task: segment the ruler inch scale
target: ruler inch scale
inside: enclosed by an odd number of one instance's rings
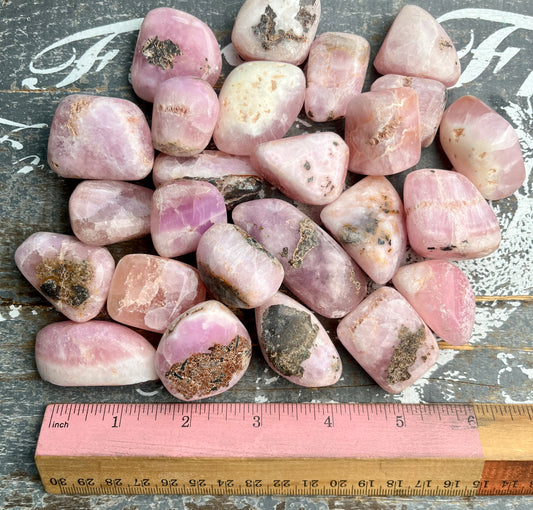
[[[35,453],[35,460],[45,489],[50,493],[86,494],[341,495],[455,496],[533,494],[533,404],[350,404],[204,403],[117,404],[51,404],[46,408]]]

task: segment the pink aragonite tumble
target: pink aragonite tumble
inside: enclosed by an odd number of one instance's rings
[[[384,176],[367,176],[342,193],[339,198],[322,209],[320,216],[325,226],[340,243],[346,251],[368,275],[374,281],[379,284],[384,284],[390,280],[398,268],[405,253],[407,237],[405,222],[405,215],[401,199],[391,183]]]
[[[509,122],[482,101],[472,96],[463,96],[450,105],[444,113],[440,128],[440,141],[455,170],[469,178],[487,200],[497,200],[510,196],[523,184],[526,175],[524,161],[517,133]]]
[[[367,92],[354,96],[349,103],[346,114],[345,129],[345,139],[350,151],[350,157],[348,169],[353,172],[366,175],[391,175],[405,170],[416,164],[420,160],[421,152],[418,95],[412,88],[402,87],[398,88]]]
[[[442,118],[446,103],[447,93],[446,88],[441,82],[429,79],[390,74],[378,78],[371,86],[371,91],[402,87],[411,87],[417,92],[419,101],[419,113],[421,144],[422,148],[428,147],[433,142],[439,127]]]
[[[409,244],[418,254],[431,259],[457,260],[484,257],[497,249],[502,238],[498,221],[492,209],[469,179],[455,171],[428,169],[412,171],[407,177],[404,184],[404,203]]]
[[[65,321],[47,325],[37,333],[35,347],[35,357],[38,371],[41,378],[53,384],[64,386],[105,386],[134,384],[158,379],[155,369],[155,349],[144,337],[124,326],[110,322],[93,320],[83,323]]]
[[[222,58],[217,41],[211,29],[203,22],[191,14],[175,9],[167,7],[160,7],[147,12],[140,29],[134,53],[131,71],[131,80],[134,91],[138,96],[147,101],[153,102],[155,93],[160,84],[169,79],[178,76],[192,76],[205,80],[213,87],[217,81],[222,67]]]
[[[462,345],[467,343],[471,336],[475,319],[475,297],[468,279],[461,269],[446,260],[427,260],[400,267],[392,280],[395,287],[409,302],[425,322],[440,338],[453,345]]]
[[[339,322],[337,329],[337,336],[343,345],[374,381],[386,391],[392,393],[400,393],[428,371],[438,358],[439,350],[435,337],[408,302],[398,291],[390,287],[381,287],[371,294]]]
[[[354,95],[361,93],[369,61],[370,46],[367,40],[355,34],[332,32],[327,32],[319,35],[313,42],[311,46],[306,70],[307,84],[305,103],[306,115],[315,122],[321,122],[328,121],[345,116],[348,103]]]
[[[318,132],[290,137],[263,143],[257,146],[251,157],[251,161],[258,173],[280,190],[288,197],[302,203],[314,205],[323,205],[331,202],[337,198],[342,191],[347,171],[349,152],[348,147],[342,138],[334,132]]]
[[[461,71],[459,59],[455,47],[447,34],[439,23],[426,11],[420,7],[413,5],[405,5],[396,17],[385,38],[374,60],[374,66],[380,74],[397,74],[434,79],[443,83],[446,87],[450,87],[458,81]]]
[[[88,180],[80,183],[74,190],[69,199],[69,216],[72,229],[77,238],[87,244],[102,246],[141,237],[150,234],[150,212],[153,190],[131,183],[121,181],[99,180]]]
[[[154,160],[154,153],[149,125],[144,115],[138,106],[132,102],[121,98],[75,94],[64,97],[57,106],[53,119],[48,142],[48,162],[52,170],[62,177],[84,179],[138,180],[147,176],[151,171]]]
[[[45,232],[37,232],[28,237],[15,251],[15,263],[25,278],[59,311],[72,321],[85,322],[95,317],[104,306],[115,267],[114,259],[106,248],[92,246],[82,243],[75,236]]]
[[[169,327],[161,339],[156,352],[156,371],[168,391],[175,397],[186,401],[202,399],[213,396],[228,390],[240,380],[248,367],[252,353],[251,339],[245,327],[228,307],[217,301],[211,300],[198,304],[179,316]]]
[[[294,65],[280,62],[256,61],[242,64],[233,69],[227,77],[219,93],[220,113],[213,135],[214,142],[219,150],[236,155],[250,155],[259,143],[282,138],[296,119],[303,105],[305,96],[305,77],[303,71]]]
[[[183,312],[206,299],[206,289],[196,269],[188,264],[176,260],[145,254],[129,254],[119,260],[111,283],[107,303],[107,309],[110,316],[118,322],[134,327],[146,330],[163,333],[174,319]]]

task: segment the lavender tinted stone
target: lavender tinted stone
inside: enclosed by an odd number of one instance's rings
[[[282,262],[285,273],[284,283],[298,299],[314,311],[330,318],[339,318],[344,316],[362,300],[366,292],[366,278],[360,269],[334,239],[303,213],[287,202],[279,199],[262,199],[239,204],[233,211],[233,221],[247,232]]]
[[[347,350],[371,377],[386,391],[392,393],[400,393],[428,371],[438,358],[438,345],[433,335],[411,306],[399,292],[390,287],[382,287],[372,293],[350,313],[339,322],[337,329],[337,336]]]
[[[138,96],[147,101],[153,102],[156,91],[160,84],[169,79],[178,76],[191,76],[203,79],[214,87],[220,74],[222,63],[220,50],[216,39],[211,29],[204,23],[193,15],[173,8],[161,7],[150,11],[146,14],[140,29],[135,49],[131,71],[131,78],[133,89]]]
[[[140,108],[132,102],[124,99],[108,97],[74,94],[62,99],[56,109],[52,123],[48,143],[48,162],[52,170],[63,177],[71,178],[88,179],[138,180],[147,176],[152,169],[154,158],[154,153],[149,126]]]
[[[69,213],[72,230],[78,239],[87,244],[102,246],[145,236],[150,233],[150,210],[153,191],[147,188],[135,184],[119,181],[95,180],[81,182],[74,190],[69,200]]]
[[[115,266],[114,259],[106,248],[86,245],[73,236],[44,232],[37,232],[28,237],[15,251],[15,263],[23,275],[56,309],[74,322],[85,322],[95,317],[104,306]]]
[[[224,199],[216,187],[205,181],[181,180],[168,183],[155,190],[152,201],[151,220],[151,233],[154,246],[158,254],[165,257],[175,257],[195,251],[200,238],[205,231],[215,223],[227,222],[227,216]]]

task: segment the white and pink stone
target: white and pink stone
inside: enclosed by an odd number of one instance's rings
[[[176,260],[145,254],[129,254],[119,260],[111,283],[107,301],[107,310],[110,316],[118,322],[140,329],[163,333],[177,316],[206,299],[206,289],[196,269],[188,264]]]
[[[342,344],[375,382],[389,393],[398,393],[404,390],[427,372],[434,364],[438,358],[439,350],[435,337],[408,302],[399,292],[390,287],[381,287],[368,296],[362,303],[339,322],[337,329],[337,335]]]
[[[470,179],[487,200],[497,200],[510,196],[523,184],[526,175],[524,160],[517,134],[512,125],[503,117],[479,99],[466,95],[453,102],[444,113],[440,128],[440,142],[454,169]]]
[[[25,278],[59,311],[72,321],[85,322],[95,317],[104,306],[115,267],[114,259],[106,248],[92,246],[82,243],[75,236],[45,232],[37,232],[28,237],[15,251],[15,263]]]
[[[317,313],[329,318],[340,318],[347,314],[362,300],[366,293],[366,277],[358,266],[334,239],[301,211],[286,201],[278,199],[263,199],[241,203],[233,211],[233,222],[246,231],[281,262],[285,272],[284,285],[305,305]]]
[[[349,155],[348,147],[342,138],[334,132],[318,132],[290,137],[263,143],[257,146],[251,157],[251,162],[258,173],[287,196],[292,199],[306,204],[317,205],[323,205],[331,202],[337,198],[342,191],[347,171]]]
[[[305,96],[305,76],[301,69],[291,64],[279,62],[255,61],[242,64],[233,69],[227,77],[219,93],[220,113],[213,135],[214,142],[219,150],[236,155],[250,155],[258,144],[283,137],[296,119],[303,105]]]
[[[64,97],[59,103],[53,118],[48,141],[48,163],[53,171],[62,177],[83,179],[139,180],[147,176],[151,171],[154,160],[154,151],[151,138],[150,128],[143,113],[137,105],[130,101],[119,98],[76,94]]]
[[[370,46],[367,40],[355,34],[335,32],[325,32],[316,37],[311,46],[306,70],[307,86],[305,100],[305,107],[306,115],[315,122],[330,121],[345,116],[348,103],[357,94],[361,93],[369,61],[370,51]]]
[[[69,199],[69,214],[71,227],[76,237],[81,241],[87,244],[102,246],[150,235],[150,213],[153,191],[148,188],[128,182],[107,180],[86,180],[77,185]]]
[[[184,180],[179,180],[174,182],[170,182],[156,189],[153,195],[151,213],[151,234],[154,247],[159,255],[172,258],[195,251],[199,240],[203,233],[215,223],[227,223],[227,213],[223,197],[216,187],[206,181]]]
[[[410,173],[405,180],[403,193],[408,239],[409,244],[418,254],[431,259],[457,260],[483,257],[493,252],[498,248],[501,238],[500,226],[493,210],[470,180],[458,172],[438,169],[420,169]]]
[[[418,95],[412,88],[401,87],[399,88],[374,91],[367,92],[354,96],[348,104],[345,123],[345,139],[350,151],[350,158],[348,169],[353,172],[366,175],[390,175],[406,170],[420,161],[421,150]]]
[[[201,399],[213,396],[228,390],[240,380],[248,367],[252,353],[251,339],[245,327],[228,307],[217,301],[211,300],[197,305],[178,317],[165,332],[157,348],[156,357],[156,372],[167,389],[174,397],[188,401]]]
[[[297,301],[282,293],[278,292],[270,299],[255,310],[256,326],[260,347],[267,364],[278,374],[295,384],[307,387],[321,387],[335,384],[340,378],[342,371],[342,364],[338,353],[331,339],[322,325],[313,313]]]
[[[322,210],[320,216],[325,226],[347,252],[375,283],[384,284],[390,280],[398,268],[405,254],[407,237],[404,208],[400,197],[390,182],[384,176],[367,176],[342,193],[340,197]]]
[[[65,386],[110,386],[135,384],[158,379],[155,369],[155,348],[144,337],[124,326],[110,322],[94,320],[79,324],[68,320],[47,325],[37,333],[35,345],[35,356],[38,372],[42,379],[56,385]]]
[[[450,87],[458,81],[461,71],[459,59],[457,52],[450,38],[433,16],[423,9],[415,5],[405,5],[397,15],[384,40],[374,60],[374,66],[378,72],[384,75],[389,74],[396,74],[433,79],[442,82],[446,87]]]
[[[402,87],[411,87],[417,92],[419,101],[419,113],[421,144],[422,148],[426,148],[433,142],[440,124],[445,108],[447,96],[447,91],[445,86],[439,81],[423,78],[411,77],[394,74],[388,74],[377,79],[371,86],[371,91]]]
[[[395,287],[408,301],[428,326],[442,339],[452,345],[465,345],[471,337],[475,319],[475,297],[467,277],[461,269],[446,260],[426,260],[400,267],[392,280]]]
[[[235,20],[231,37],[233,45],[241,57],[245,60],[263,60],[285,62],[296,65],[302,64],[307,57],[318,27],[321,13],[321,0],[245,0],[240,9]]]
[[[205,81],[198,78],[187,76],[181,76],[167,80],[158,86],[154,98],[151,128],[154,148],[166,154],[185,157],[199,154],[209,144],[219,114],[219,104],[217,95],[213,88]]]
[[[134,91],[141,98],[149,102],[153,102],[156,91],[161,83],[176,76],[191,76],[205,80],[212,86],[218,81],[222,66],[222,58],[218,43],[211,29],[203,22],[191,14],[175,9],[167,7],[160,7],[152,10],[147,13],[141,26],[136,44],[131,71],[131,80]]]

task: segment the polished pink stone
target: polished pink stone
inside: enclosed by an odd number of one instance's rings
[[[155,348],[144,337],[124,326],[109,322],[95,320],[82,323],[63,321],[47,325],[37,333],[35,345],[35,359],[40,377],[53,384],[63,386],[110,386],[134,384],[158,379],[155,369]]]
[[[443,83],[446,87],[450,87],[458,81],[461,72],[459,58],[451,40],[440,24],[425,10],[415,5],[406,5],[399,12],[388,32],[375,58],[374,65],[378,72],[382,74],[397,74],[434,79]]]
[[[405,87],[367,92],[354,96],[348,105],[345,124],[345,139],[350,149],[350,159],[348,169],[353,172],[368,175],[391,175],[410,168],[419,161],[421,153],[418,96],[413,89]]]
[[[150,234],[150,213],[153,190],[134,184],[121,181],[99,180],[86,180],[77,185],[69,199],[69,216],[72,229],[77,238],[87,244],[102,246],[141,237]]]
[[[405,253],[407,236],[404,211],[401,199],[392,184],[384,176],[367,176],[348,189],[336,200],[321,210],[322,222],[348,253],[375,283],[384,284],[390,280],[398,268]]]
[[[197,305],[178,317],[165,332],[157,348],[156,357],[156,371],[168,391],[177,398],[188,401],[201,399],[213,396],[228,390],[242,378],[249,364],[252,353],[251,339],[245,327],[228,307],[217,301],[211,300]]]
[[[441,338],[452,345],[462,345],[468,342],[472,333],[475,317],[475,297],[467,277],[461,269],[446,260],[427,260],[400,267],[392,280],[395,287],[409,302],[428,326]]]
[[[85,322],[95,317],[104,306],[115,267],[114,259],[106,248],[91,246],[83,243],[73,236],[46,232],[37,232],[28,237],[15,251],[15,263],[23,275],[56,309],[72,321]]]
[[[354,34],[335,32],[327,32],[319,35],[311,45],[306,71],[307,85],[305,100],[305,110],[308,117],[316,122],[328,121],[345,116],[348,103],[354,95],[361,93],[369,61],[370,46],[367,40],[360,36]]]
[[[107,301],[107,309],[110,316],[118,322],[134,327],[146,330],[163,333],[174,319],[183,312],[206,299],[206,289],[200,278],[197,270],[188,264],[176,260],[145,254],[129,254],[119,260],[112,280]]]
[[[233,45],[241,57],[246,60],[264,60],[286,62],[296,65],[302,64],[306,58],[318,27],[321,11],[321,0],[245,0],[240,9],[235,20],[231,37]]]
[[[140,180],[147,176],[153,167],[154,153],[149,126],[140,108],[133,102],[120,98],[75,94],[64,97],[57,106],[52,123],[48,143],[48,162],[51,169],[62,177],[84,179]]]
[[[140,29],[133,58],[131,73],[131,80],[134,91],[138,96],[147,101],[153,102],[156,91],[160,84],[169,79],[178,76],[191,76],[203,79],[213,87],[217,81],[221,71],[222,63],[221,53],[216,39],[211,29],[203,22],[189,13],[167,7],[160,7],[147,12]]]
[[[334,132],[319,132],[285,138],[263,143],[257,146],[251,157],[252,164],[263,177],[280,190],[288,197],[303,203],[315,205],[321,205],[329,203],[336,199],[342,191],[347,171],[349,152],[348,147],[342,138]]]
[[[209,144],[219,114],[219,104],[217,95],[213,88],[205,81],[198,78],[185,76],[172,78],[164,82],[157,88],[154,99],[152,121],[152,139],[154,147],[161,152],[176,156],[192,156],[198,154]]]
[[[201,236],[213,223],[227,222],[227,214],[223,197],[216,187],[206,181],[180,180],[165,184],[155,190],[152,201],[151,218],[151,235],[154,246],[158,254],[165,257],[175,257],[195,251]]]
[[[288,202],[278,199],[263,199],[241,203],[233,211],[233,221],[247,232],[280,261],[285,271],[284,283],[299,300],[314,311],[328,318],[339,318],[344,316],[362,300],[366,293],[366,279],[362,271],[334,239],[307,216]]]
[[[486,199],[497,200],[510,196],[523,184],[526,175],[524,161],[517,133],[509,122],[482,101],[472,96],[463,96],[450,105],[444,113],[440,129],[440,141],[445,152],[456,170],[470,179]]]
[[[215,144],[219,150],[236,155],[250,155],[259,143],[282,138],[296,119],[304,103],[305,91],[305,76],[301,69],[291,64],[276,62],[245,62],[233,69],[227,77],[219,94],[220,114],[213,136]]]
[[[381,287],[368,296],[361,304],[339,322],[337,329],[337,336],[343,345],[374,381],[386,391],[392,393],[399,393],[405,389],[426,373],[437,360],[439,352],[438,346],[434,336],[405,298],[397,291],[390,287]]]
[[[501,239],[500,227],[494,212],[470,180],[457,172],[445,170],[422,169],[411,172],[405,181],[403,194],[409,245],[419,254],[428,258],[454,260],[484,257],[497,249]]]
[[[338,353],[329,335],[313,313],[297,301],[279,291],[270,299],[255,310],[256,325],[260,348],[268,365],[279,375],[296,384],[308,387],[321,387],[335,384],[340,378],[342,371],[342,364]]]
[[[378,78],[371,86],[371,91],[402,87],[411,87],[417,92],[419,101],[419,113],[421,144],[422,148],[428,147],[433,142],[440,124],[446,103],[447,94],[446,87],[439,81],[423,78],[412,77],[390,74]]]

